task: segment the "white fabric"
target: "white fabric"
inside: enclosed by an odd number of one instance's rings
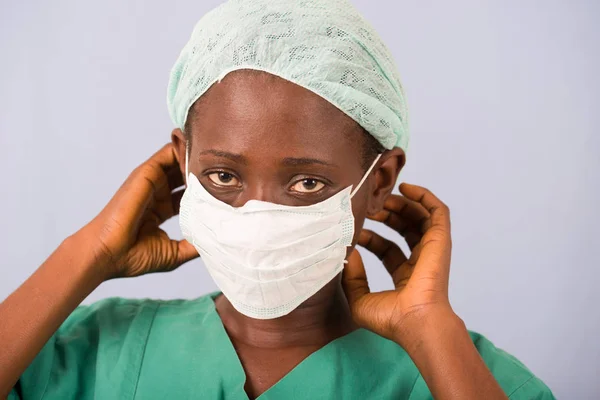
[[[354,232],[354,219],[351,207],[351,199],[374,167],[379,155],[354,191],[349,186],[322,202],[308,206],[295,207],[254,200],[249,201],[241,207],[235,208],[213,197],[202,185],[193,173],[188,173],[188,157],[186,153],[187,187],[180,205],[180,225],[184,238],[194,245],[215,282],[236,309],[249,317],[260,319],[269,319],[286,315],[314,294],[338,274],[343,268],[347,247],[351,245]]]

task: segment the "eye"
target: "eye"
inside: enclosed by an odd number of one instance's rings
[[[227,172],[221,171],[217,171],[219,172],[214,172],[207,175],[210,180],[215,184],[219,186],[224,186],[228,187],[239,186],[239,180],[232,174]]]
[[[291,190],[300,193],[315,193],[321,190],[325,185],[324,183],[316,179],[311,178],[307,178],[299,181],[294,184],[291,188]]]

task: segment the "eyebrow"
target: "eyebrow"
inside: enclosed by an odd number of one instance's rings
[[[243,164],[247,164],[247,161],[245,157],[239,154],[232,153],[224,151],[209,149],[210,150],[205,150],[200,153],[199,156],[210,154],[215,156],[227,158],[239,163]]]
[[[322,160],[311,158],[297,158],[287,157],[282,160],[282,164],[288,166],[303,166],[315,164],[337,167],[336,165],[326,162]]]
[[[311,158],[303,158],[287,157],[282,160],[281,164],[287,166],[304,166],[317,164],[320,165],[324,165],[333,167],[337,167],[336,165],[326,162],[322,160]],[[227,158],[239,163],[246,165],[247,161],[243,155],[220,150],[208,149],[210,150],[205,150],[200,153],[199,156],[210,154],[215,156]]]

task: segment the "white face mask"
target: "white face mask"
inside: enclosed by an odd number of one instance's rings
[[[307,206],[287,206],[252,199],[239,208],[235,208],[213,197],[202,185],[196,176],[188,171],[188,153],[186,149],[186,166],[187,186],[180,205],[180,225],[184,238],[195,246],[216,284],[237,310],[248,317],[259,319],[270,319],[280,317],[289,313],[313,295],[343,270],[347,247],[351,245],[354,233],[354,220],[350,201],[373,169],[381,154],[375,160],[354,191],[349,186],[322,202]]]

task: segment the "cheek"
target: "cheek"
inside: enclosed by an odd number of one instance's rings
[[[367,203],[367,199],[363,196],[357,196],[361,193],[357,193],[357,195],[352,200],[352,209],[354,217],[354,234],[352,244],[352,246],[347,248],[346,258],[350,255],[355,246],[357,242],[365,220],[366,216]]]

